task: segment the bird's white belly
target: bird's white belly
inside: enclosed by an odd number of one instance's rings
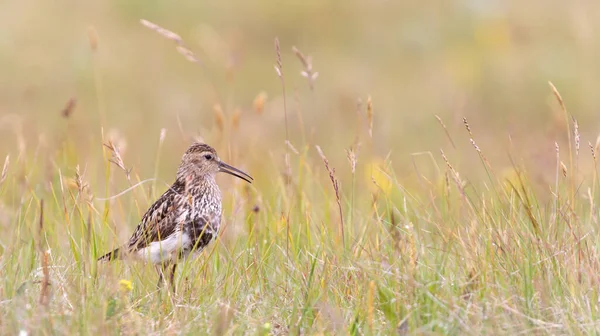
[[[157,242],[153,242],[144,248],[141,249],[136,252],[137,256],[154,264],[159,264],[177,259],[178,256],[182,249],[191,244],[191,239],[185,232],[177,231],[163,240]]]

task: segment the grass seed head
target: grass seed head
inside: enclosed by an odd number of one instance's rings
[[[573,119],[574,138],[575,144],[576,156],[578,156],[580,147],[580,139],[579,126],[577,121],[574,117]]]
[[[62,110],[61,114],[63,117],[68,119],[71,116],[75,109],[77,103],[77,99],[73,97],[71,97],[67,102],[65,106]]]
[[[282,60],[280,48],[280,45],[279,40],[276,36],[275,40],[274,45],[275,43],[276,58],[276,62],[275,69],[279,77],[281,78],[283,77]]]
[[[265,91],[261,91],[255,98],[253,102],[253,106],[255,111],[257,114],[261,114],[264,110],[265,103],[267,98],[267,94]]]
[[[301,72],[301,75],[307,79],[309,84],[310,89],[313,90],[314,88],[314,83],[318,77],[319,73],[313,70],[312,60],[312,56],[306,56],[297,48],[293,45],[292,49],[295,54],[298,58],[302,64],[304,68]]]
[[[568,170],[566,165],[561,160],[560,165],[561,171],[563,175],[563,177],[567,177]]]
[[[107,148],[108,148],[111,153],[111,157],[109,161],[114,164],[118,167],[125,173],[128,180],[130,179],[131,168],[130,170],[126,168],[120,152],[118,147],[114,145],[110,140],[109,142],[103,145]]]
[[[144,19],[140,19],[140,23],[146,27],[154,31],[165,38],[175,42],[176,43],[180,45],[183,45],[183,39],[177,34],[156,24]]]
[[[548,82],[554,95],[558,102],[562,110],[566,112],[566,107],[564,103],[563,99],[559,92],[552,82]]]
[[[182,55],[183,55],[185,59],[193,63],[199,63],[199,59],[196,56],[194,52],[184,46],[180,45],[178,45],[177,47],[176,45],[176,50]]]

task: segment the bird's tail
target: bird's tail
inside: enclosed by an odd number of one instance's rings
[[[118,248],[102,256],[97,259],[99,261],[111,261],[122,258],[121,257],[121,248]]]

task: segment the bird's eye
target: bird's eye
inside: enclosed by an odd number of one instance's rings
[[[212,160],[213,158],[214,157],[210,154],[206,154],[205,156],[204,154],[204,158],[207,160]]]

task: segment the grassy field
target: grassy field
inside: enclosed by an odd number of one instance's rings
[[[600,242],[597,237],[600,184],[598,177],[599,64],[593,55],[600,50],[594,34],[600,27],[589,15],[600,8],[595,1],[579,1],[567,4],[533,0],[523,9],[520,1],[435,2],[421,4],[317,0],[283,3],[235,1],[227,4],[167,3],[138,1],[98,4],[5,2],[0,7],[0,127],[3,131],[0,155],[0,335],[108,334],[263,335],[279,334],[514,335],[600,334]],[[251,185],[227,175],[217,177],[225,199],[222,234],[198,259],[183,262],[176,275],[177,293],[156,289],[157,274],[152,266],[132,262],[96,263],[96,258],[126,241],[147,208],[172,183],[182,154],[194,140],[214,145],[222,159],[255,177]]]

